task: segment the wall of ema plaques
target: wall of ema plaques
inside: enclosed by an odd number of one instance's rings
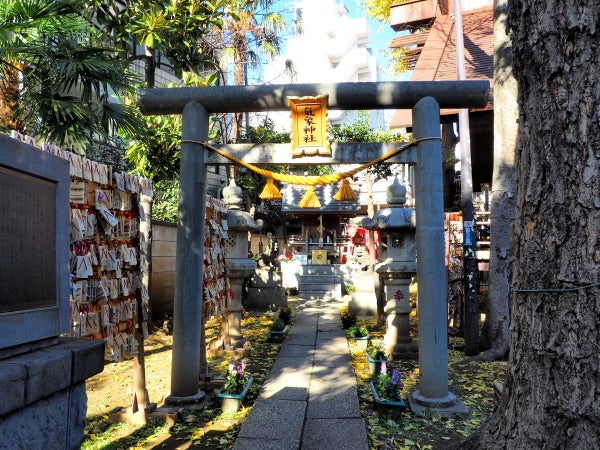
[[[70,174],[70,273],[69,304],[70,336],[105,340],[105,359],[120,360],[135,355],[138,348],[133,334],[138,320],[145,338],[149,333],[150,300],[147,287],[143,282],[142,273],[149,269],[142,250],[149,244],[147,236],[140,232],[140,222],[148,220],[139,205],[141,195],[152,197],[152,185],[149,180],[132,174],[115,172],[109,167],[46,143],[41,150],[69,162]],[[13,208],[18,216],[27,210],[29,221],[24,225],[5,214],[0,217],[0,229],[2,236],[19,231],[31,245],[26,251],[32,258],[21,258],[26,266],[14,266],[14,271],[25,271],[36,276],[37,283],[25,282],[23,277],[6,277],[5,283],[20,283],[27,286],[27,299],[32,298],[35,306],[44,306],[46,301],[40,290],[50,288],[56,277],[40,272],[38,264],[43,263],[48,269],[52,264],[53,252],[39,251],[38,242],[53,243],[54,236],[48,231],[53,229],[50,202],[52,183],[46,183],[41,179],[32,179],[25,174],[0,172],[1,191],[11,192],[11,205],[6,201],[0,205]],[[204,281],[204,301],[203,308],[205,319],[219,317],[232,293],[225,275],[226,242],[229,238],[226,222],[221,219],[226,207],[222,201],[207,196]],[[35,146],[35,140],[13,131],[12,138]],[[17,307],[18,300],[11,297],[11,301],[1,302],[0,307],[6,310]],[[0,242],[0,250],[5,250],[6,239]],[[18,307],[22,309],[25,305],[22,300]]]
[[[203,315],[205,320],[210,320],[221,316],[225,309],[228,300],[233,294],[226,276],[226,266],[227,248],[233,245],[233,237],[229,237],[227,221],[223,219],[223,214],[228,210],[222,201],[206,196],[206,212],[204,254],[203,284],[204,288],[203,305]]]
[[[70,220],[70,238],[69,247],[70,263],[69,304],[70,336],[105,340],[105,358],[115,360],[127,358],[136,354],[138,346],[133,334],[139,321],[144,336],[148,335],[149,299],[147,287],[142,281],[142,275],[148,268],[141,249],[148,244],[147,237],[140,233],[140,222],[147,220],[139,204],[142,195],[152,197],[152,185],[149,180],[132,174],[115,172],[107,166],[49,144],[44,143],[41,150],[68,161],[71,179],[69,216]],[[35,145],[32,139],[13,132],[13,138]],[[23,180],[25,192],[34,189],[41,190]],[[43,196],[37,201],[42,204]]]

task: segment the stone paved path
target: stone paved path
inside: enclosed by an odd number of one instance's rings
[[[369,450],[365,421],[360,414],[356,380],[351,363],[351,358],[344,331],[341,327],[338,303],[334,300],[307,300],[298,306],[294,323],[283,343],[280,352],[250,413],[236,439],[233,450]]]

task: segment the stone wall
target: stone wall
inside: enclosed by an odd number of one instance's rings
[[[38,449],[44,447],[50,449],[79,449],[83,436],[87,406],[87,398],[85,388],[85,380],[103,370],[104,341],[87,339],[59,338],[57,345],[6,359],[0,360],[0,390],[2,397],[0,404],[0,449]]]
[[[248,288],[244,306],[246,310],[255,311],[259,311],[276,310],[287,305],[287,300],[281,278],[280,274],[273,268],[266,266],[262,266],[257,268],[248,280]]]

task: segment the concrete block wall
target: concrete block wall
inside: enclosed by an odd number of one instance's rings
[[[175,267],[176,253],[177,225],[173,223],[161,222],[154,222],[152,225],[152,269],[149,292],[151,304],[152,312],[155,317],[158,314],[166,312],[172,312],[175,286]]]

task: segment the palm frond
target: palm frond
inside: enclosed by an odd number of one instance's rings
[[[54,1],[42,0],[4,0],[0,5],[0,42],[13,40],[26,42],[28,37],[46,35],[51,35],[59,30],[72,29],[70,30],[82,29],[85,23],[77,18],[77,3],[69,0],[58,0]]]
[[[139,136],[145,125],[143,121],[139,116],[137,108],[131,105],[126,105],[121,103],[107,102],[102,105],[102,115],[101,119],[102,127],[106,129],[115,129],[129,136]]]
[[[281,14],[274,12],[267,14],[262,20],[261,24],[264,30],[267,35],[277,35],[286,30],[288,26],[288,24],[285,19]]]

